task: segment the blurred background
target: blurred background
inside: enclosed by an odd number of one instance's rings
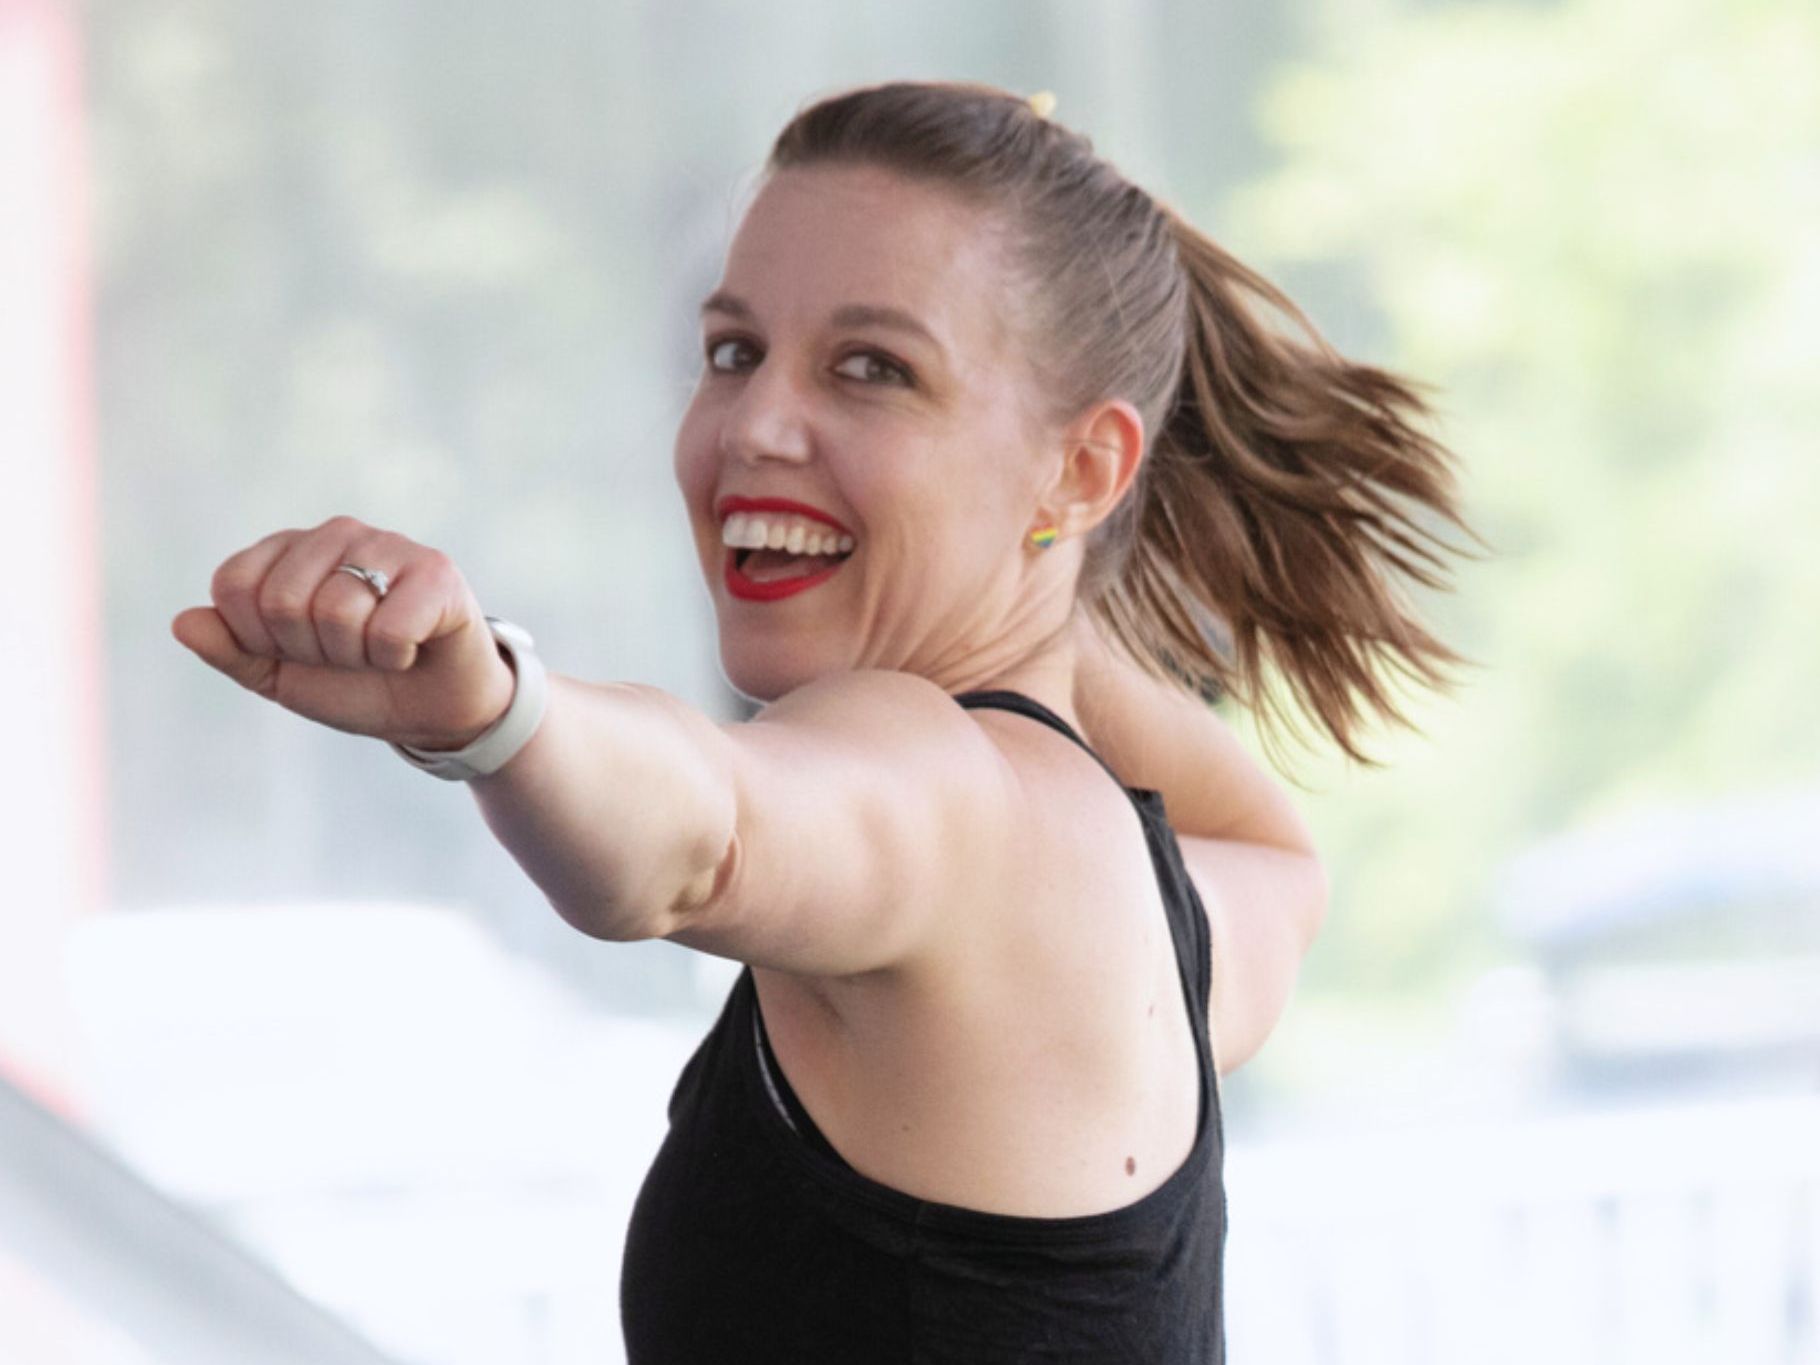
[[[1274,1365],[1820,1361],[1820,20],[1812,0],[1397,0],[784,3],[0,0],[0,682],[11,770],[0,796],[0,1360],[28,1365],[315,1361],[546,1365],[619,1360],[618,1258],[632,1199],[663,1134],[668,1093],[738,968],[670,943],[603,944],[569,930],[485,829],[469,793],[234,688],[169,635],[224,557],[273,531],[348,513],[448,551],[490,611],[526,625],[557,672],[661,685],[723,719],[747,714],[718,672],[711,612],[670,475],[670,442],[698,366],[695,318],[770,139],[800,104],[843,86],[896,77],[961,77],[1059,95],[1055,116],[1285,289],[1341,350],[1435,385],[1439,431],[1464,459],[1467,512],[1500,552],[1421,609],[1479,668],[1457,695],[1416,705],[1423,734],[1379,733],[1370,770],[1310,750],[1292,773],[1333,875],[1334,903],[1285,1020],[1261,1055],[1225,1080],[1231,1358]]]

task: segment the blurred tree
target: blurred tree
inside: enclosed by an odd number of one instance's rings
[[[1565,0],[1561,4],[1357,5],[1333,0],[1308,58],[1275,72],[1259,113],[1282,165],[1227,201],[1227,242],[1297,296],[1341,348],[1439,385],[1440,430],[1463,458],[1471,515],[1501,557],[1463,570],[1456,597],[1425,603],[1444,635],[1483,664],[1454,700],[1426,700],[1417,712],[1428,734],[1380,739],[1387,772],[1326,772],[1307,808],[1335,873],[1335,910],[1305,972],[1306,992],[1372,991],[1421,1005],[1501,953],[1486,891],[1500,861],[1529,840],[1638,805],[1820,777],[1820,548],[1820,451],[1820,11],[1804,0]]]

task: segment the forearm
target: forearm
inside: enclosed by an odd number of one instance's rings
[[[504,768],[469,783],[489,827],[568,923],[594,937],[624,941],[651,937],[680,906],[703,896],[730,845],[734,824],[734,786],[725,759],[728,740],[712,719],[662,690],[635,684],[593,684],[551,673],[547,711],[534,736]]]
[[[1157,789],[1162,795],[1171,826],[1180,834],[1250,843],[1301,852],[1315,852],[1311,832],[1280,782],[1247,752],[1229,726],[1210,706],[1176,686],[1155,679],[1085,626],[1076,631],[1076,679],[1073,700],[1088,740],[1127,785]]]

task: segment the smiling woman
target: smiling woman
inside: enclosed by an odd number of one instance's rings
[[[1436,682],[1453,655],[1408,613],[1397,575],[1439,583],[1434,519],[1458,522],[1447,452],[1414,426],[1422,406],[1402,380],[1268,330],[1256,307],[1288,300],[1022,99],[978,85],[896,83],[842,94],[807,107],[781,134],[702,313],[702,370],[676,436],[673,467],[714,609],[725,676],[763,709],[749,722],[719,723],[658,688],[545,675],[525,634],[485,615],[446,555],[346,517],[266,537],[221,565],[205,607],[172,623],[179,640],[244,685],[316,721],[391,741],[431,772],[468,781],[489,827],[572,926],[600,940],[662,939],[744,964],[721,1015],[680,1077],[629,1227],[619,1295],[630,1362],[1221,1361],[1224,1141],[1218,1080],[1269,1034],[1326,908],[1326,878],[1300,816],[1200,698],[1215,691],[1264,709],[1267,665],[1348,753],[1363,710],[1392,716],[1384,665]]]
[[[675,444],[677,477],[695,522],[705,573],[716,592],[724,671],[746,696],[768,702],[833,669],[884,668],[926,676],[952,694],[993,681],[993,671],[1036,651],[1035,618],[1013,633],[1003,628],[1031,587],[1032,569],[1003,551],[1021,539],[1043,468],[1044,438],[1027,383],[1018,340],[1000,322],[997,297],[1007,266],[989,221],[969,206],[875,167],[835,166],[779,172],[760,190],[729,253],[724,281],[702,305],[704,369]],[[722,507],[728,495],[785,502],[854,536],[853,559],[837,574],[815,571],[789,594],[751,593],[740,579],[717,572],[730,529]],[[1043,594],[1059,607],[1066,590],[1060,564],[1040,572]],[[763,527],[773,549],[785,549],[789,526],[774,519]]]
[[[981,86],[890,84],[820,101],[785,128],[702,312],[704,368],[676,439],[675,469],[714,595],[725,675],[763,708],[729,758],[746,812],[712,892],[675,917],[666,938],[749,965],[671,1099],[672,1131],[643,1188],[628,1239],[621,1302],[632,1359],[1020,1360],[1046,1345],[1078,1359],[1219,1360],[1224,1351],[1219,1269],[1224,1239],[1215,1040],[1235,1066],[1269,1033],[1325,906],[1326,882],[1300,819],[1198,698],[1230,692],[1260,706],[1267,663],[1350,753],[1358,703],[1394,715],[1367,650],[1386,648],[1431,683],[1454,657],[1399,606],[1393,571],[1435,585],[1439,544],[1406,502],[1458,524],[1446,451],[1411,425],[1421,405],[1398,379],[1269,333],[1253,307],[1289,301],[1020,100]],[[1076,701],[1116,768],[1081,739]]]

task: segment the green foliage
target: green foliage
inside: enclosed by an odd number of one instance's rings
[[[1335,874],[1335,906],[1304,977],[1310,988],[1429,992],[1506,951],[1487,911],[1500,862],[1529,841],[1630,808],[1813,780],[1820,771],[1820,550],[1820,450],[1820,9],[1794,0],[1572,0],[1556,5],[1405,6],[1349,22],[1337,4],[1316,52],[1276,75],[1259,110],[1281,168],[1238,192],[1216,216],[1234,250],[1283,284],[1348,352],[1439,386],[1439,429],[1463,460],[1469,515],[1499,556],[1462,569],[1455,597],[1422,603],[1445,637],[1481,664],[1457,695],[1424,704],[1421,735],[1384,736],[1372,751],[1391,765],[1381,773],[1329,772],[1306,807]],[[1371,331],[1320,307],[1338,295],[1366,299]],[[1309,285],[1350,271],[1343,295]]]

